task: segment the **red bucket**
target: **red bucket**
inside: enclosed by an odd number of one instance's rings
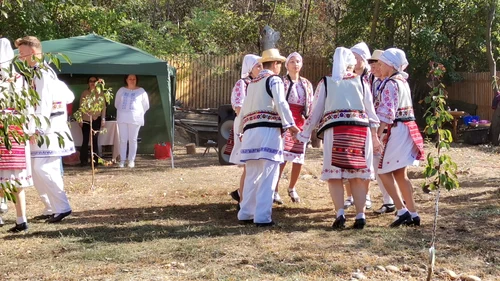
[[[165,159],[169,159],[171,156],[171,145],[169,142],[165,142],[167,143],[155,144],[154,149],[154,155],[155,159],[161,159],[159,160]]]

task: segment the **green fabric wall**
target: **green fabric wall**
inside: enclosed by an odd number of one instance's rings
[[[144,88],[148,94],[150,104],[150,108],[145,115],[145,126],[141,127],[139,132],[139,136],[142,140],[138,145],[138,153],[143,154],[153,154],[154,143],[165,142],[171,140],[168,130],[171,126],[166,124],[166,122],[171,122],[171,109],[168,105],[165,112],[162,104],[171,104],[169,101],[171,98],[167,87],[164,91],[163,103],[160,93],[159,85],[167,85],[162,81],[158,81],[156,76],[144,76],[138,75],[139,80],[138,85]],[[87,82],[89,75],[76,75],[60,74],[59,78],[67,83],[73,91],[75,95],[75,100],[73,103],[73,112],[79,109],[79,101],[81,94],[87,87]],[[107,87],[111,87],[114,95],[118,89],[124,85],[124,75],[99,75],[99,77],[104,79]],[[114,106],[114,99],[107,107],[107,117],[112,116],[116,117],[116,110]],[[162,80],[166,80],[166,77],[158,76]]]

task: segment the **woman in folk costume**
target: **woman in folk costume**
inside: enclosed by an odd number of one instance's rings
[[[235,133],[241,121],[240,111],[247,93],[247,87],[253,78],[258,76],[258,75],[262,69],[262,64],[258,61],[261,57],[251,54],[249,54],[244,56],[241,72],[241,79],[238,80],[233,88],[231,96],[231,104],[236,114],[236,117],[233,124],[233,128],[224,153],[230,155],[229,163],[230,162],[234,164],[243,166],[243,172],[240,179],[239,189],[236,190],[230,193],[231,197],[239,203],[240,201],[246,172],[244,164],[241,162],[240,155],[241,140]]]
[[[356,65],[354,67],[354,73],[361,76],[361,80],[368,85],[371,93],[370,81],[369,83],[370,71],[370,66],[367,60],[370,56],[370,52],[368,47],[365,42],[360,42],[354,46],[350,49],[353,53],[355,57],[356,61]],[[344,209],[346,209],[353,205],[353,199],[351,189],[348,183],[345,186],[347,197],[344,203]],[[371,199],[369,193],[369,181],[365,181],[367,190],[365,203],[366,209],[371,209],[372,205]]]
[[[379,151],[381,146],[375,131],[379,125],[379,120],[376,116],[369,87],[361,81],[361,77],[353,72],[356,60],[352,52],[348,48],[339,47],[334,51],[332,76],[323,78],[318,85],[314,99],[312,115],[307,119],[302,132],[296,136],[299,141],[307,142],[314,128],[319,124],[318,137],[322,137],[324,141],[322,180],[328,181],[329,190],[336,210],[336,218],[332,226],[333,229],[341,229],[345,227],[344,205],[344,195],[343,178],[348,180],[352,190],[357,215],[353,227],[357,229],[364,228],[366,221],[364,212],[366,191],[366,181],[374,178],[373,167],[373,151]]]
[[[293,116],[296,126],[302,129],[304,123],[311,111],[313,96],[313,87],[310,81],[305,78],[300,77],[299,73],[303,65],[303,59],[299,53],[295,52],[288,56],[285,62],[285,66],[287,70],[287,75],[283,77],[286,98]],[[285,136],[284,158],[285,162],[280,167],[280,179],[287,162],[292,162],[292,169],[289,182],[288,193],[292,201],[296,203],[300,202],[300,198],[296,190],[295,186],[299,177],[304,160],[306,143],[295,143],[292,136],[288,131]],[[278,204],[283,204],[278,192],[279,178],[273,198],[274,202]]]
[[[407,176],[407,166],[417,165],[424,155],[422,138],[415,120],[410,89],[407,79],[409,75],[404,72],[408,64],[405,54],[401,49],[391,48],[384,51],[379,59],[379,63],[381,75],[388,77],[384,80],[382,89],[376,101],[377,113],[381,121],[381,125],[379,129],[379,135],[387,126],[387,134],[384,139],[385,148],[379,166],[378,173],[387,191],[394,201],[397,211],[396,218],[390,226],[397,227],[403,224],[408,225],[420,225],[420,219],[417,213],[413,196],[413,187]]]
[[[376,113],[380,104],[381,103],[375,103],[380,93],[380,87],[382,86],[382,82],[384,78],[380,72],[379,65],[378,61],[384,50],[374,50],[373,55],[367,60],[371,67],[369,81],[371,86],[374,103]],[[393,200],[386,190],[378,174],[378,164],[380,161],[381,154],[379,153],[374,155],[374,168],[375,170],[377,183],[380,190],[383,198],[383,202],[382,206],[378,209],[373,211],[375,214],[379,214],[390,213],[395,211],[395,206]],[[382,132],[378,132],[379,139],[382,140],[385,135],[382,130]]]
[[[56,74],[47,64],[45,69],[40,69],[40,76],[36,76],[33,80],[34,87],[40,98],[39,102],[35,109],[35,114],[41,121],[37,125],[32,118],[29,128],[33,181],[36,188],[45,207],[42,215],[35,217],[37,219],[47,219],[47,223],[58,223],[72,212],[64,187],[64,183],[61,173],[61,157],[73,154],[75,150],[74,143],[70,138],[71,134],[67,121],[67,103],[74,99],[74,95],[65,84],[58,79]],[[38,38],[31,36],[17,39],[15,43],[19,51],[20,58],[26,61],[32,68],[39,68],[39,63],[32,56],[42,60],[42,46]],[[37,138],[49,139],[51,143],[44,141],[42,145],[37,144]],[[63,137],[64,144],[59,144],[60,137]]]
[[[17,192],[14,193],[16,200],[15,206],[16,208],[16,225],[7,231],[14,232],[26,231],[28,227],[26,215],[26,210],[25,187],[33,186],[33,181],[31,172],[30,149],[24,142],[18,143],[10,136],[12,147],[9,151],[4,144],[0,144],[0,152],[2,156],[0,158],[0,181],[2,184],[9,183],[17,187]],[[23,89],[24,83],[23,77],[15,72],[11,74],[4,70],[4,68],[9,68],[14,56],[10,41],[4,38],[0,38],[0,59],[1,65],[0,76],[0,81],[1,99],[6,100],[8,94],[16,92],[20,93]],[[6,117],[10,114],[16,114],[16,109],[3,108],[1,110],[2,116]],[[11,130],[16,130],[21,134],[25,133],[23,129],[13,126],[9,126]],[[24,114],[33,114],[33,108],[29,105]],[[0,226],[4,225],[0,217]],[[17,107],[14,104],[12,108]]]

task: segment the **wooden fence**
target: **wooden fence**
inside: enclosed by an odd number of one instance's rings
[[[230,98],[233,86],[240,77],[243,55],[216,56],[206,55],[201,56],[169,58],[169,63],[177,69],[177,84],[176,99],[182,103],[184,108],[198,109],[209,108],[217,108],[221,105],[230,103]],[[304,65],[301,72],[302,76],[308,79],[315,85],[321,77],[330,73],[331,69],[330,63],[327,58],[319,57],[304,57]],[[284,65],[282,68],[282,74],[287,73]]]
[[[493,97],[493,93],[490,72],[485,72],[483,73],[459,73],[465,80],[453,84],[447,88],[449,99],[458,100],[477,105],[478,107],[476,114],[480,116],[483,119],[492,120],[493,111],[491,108],[491,104]]]

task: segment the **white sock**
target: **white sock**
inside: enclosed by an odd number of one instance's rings
[[[369,193],[368,195],[367,193],[366,198],[367,200],[371,200]]]
[[[347,196],[346,200],[348,200],[352,202],[354,201],[352,196]]]
[[[23,217],[18,217],[16,218],[16,222],[17,224],[21,224],[27,222],[27,220],[26,216],[21,216]]]
[[[418,216],[418,213],[416,212],[410,212],[411,217],[414,218]]]
[[[408,211],[407,209],[403,207],[403,208],[397,211],[397,215],[398,217],[403,215],[404,214]]]
[[[291,188],[288,188],[289,193],[290,192],[295,191],[295,187]]]
[[[366,218],[364,213],[358,213],[355,218],[356,219],[365,219]]]
[[[339,209],[337,212],[336,216],[337,218],[344,215],[344,209],[342,208],[343,209]]]

